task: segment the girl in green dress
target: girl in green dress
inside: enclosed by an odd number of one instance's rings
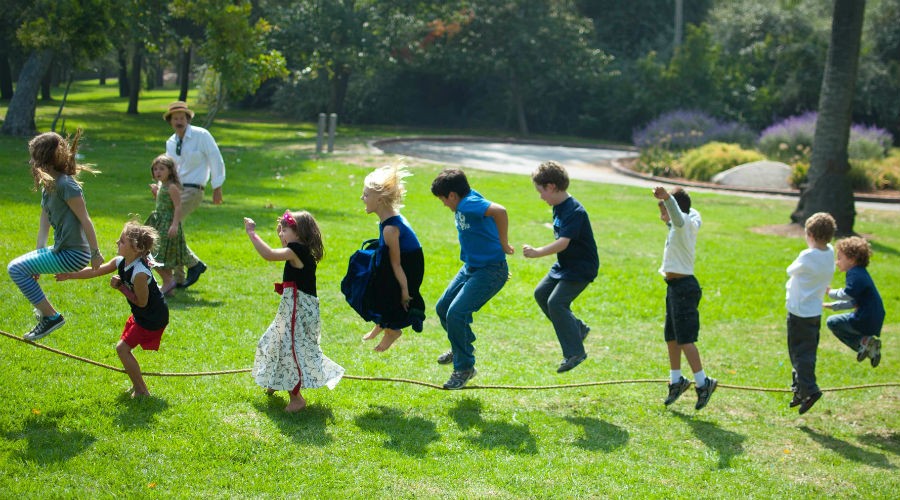
[[[156,269],[163,281],[161,292],[169,296],[174,296],[176,285],[174,278],[174,268],[189,264],[187,247],[181,224],[182,219],[181,198],[181,185],[173,159],[164,154],[156,157],[151,164],[151,173],[155,182],[151,184],[151,191],[156,192],[156,204],[154,212],[149,216],[145,224],[154,227],[159,232],[159,240],[157,250],[153,257],[158,265]]]

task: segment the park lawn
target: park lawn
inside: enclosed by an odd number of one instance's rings
[[[589,210],[600,250],[601,274],[573,306],[591,326],[587,361],[566,375],[554,372],[561,356],[554,332],[533,301],[532,289],[554,260],[510,257],[511,281],[474,319],[479,374],[472,385],[537,385],[656,379],[661,381],[539,390],[477,389],[449,392],[404,383],[346,379],[335,388],[304,391],[310,406],[297,416],[282,413],[287,396],[266,397],[247,374],[194,377],[147,377],[153,398],[134,402],[124,395],[130,385],[124,374],[81,363],[4,337],[0,339],[0,486],[3,497],[301,497],[845,497],[894,498],[900,485],[900,365],[897,361],[900,300],[900,213],[859,208],[856,230],[871,237],[875,253],[870,269],[887,307],[883,360],[877,370],[861,362],[823,326],[817,374],[823,389],[882,383],[894,386],[830,392],[803,418],[787,408],[790,393],[719,388],[706,409],[695,413],[693,389],[670,408],[663,407],[668,371],[662,335],[664,285],[656,272],[666,234],[650,190],[575,181],[570,190]],[[404,211],[424,244],[427,263],[423,292],[430,311],[423,333],[408,332],[386,353],[377,354],[359,337],[369,329],[345,303],[338,287],[349,256],[363,240],[377,235],[376,218],[366,215],[359,200],[364,176],[374,167],[395,159],[366,149],[366,140],[423,131],[340,127],[335,155],[315,156],[315,126],[257,113],[226,111],[212,127],[228,166],[224,205],[204,204],[185,225],[189,244],[211,268],[195,286],[169,301],[173,316],[159,352],[135,352],[145,372],[197,372],[251,367],[256,342],[273,317],[279,301],[270,284],[281,279],[281,266],[259,259],[242,229],[242,216],[256,219],[261,237],[275,245],[274,219],[286,209],[308,209],[318,219],[325,237],[326,255],[317,273],[323,320],[322,349],[352,376],[406,378],[442,384],[451,370],[433,362],[448,344],[432,308],[460,264],[452,214],[429,193],[430,182],[443,166],[413,160]],[[785,268],[806,245],[801,239],[758,233],[754,229],[785,223],[795,201],[694,193],[694,203],[705,219],[699,236],[697,273],[703,287],[700,346],[707,373],[727,385],[785,390],[790,382],[784,323]],[[66,128],[85,127],[84,158],[103,173],[84,177],[87,202],[106,256],[112,257],[121,225],[132,215],[142,221],[151,210],[149,164],[171,131],[160,117],[174,90],[145,92],[139,117],[127,117],[114,88],[79,82],[66,109]],[[67,317],[67,324],[40,343],[118,367],[114,345],[128,314],[126,302],[103,280],[58,282],[42,277],[48,296]],[[40,197],[30,189],[25,139],[0,136],[0,260],[5,262],[34,248]],[[468,171],[473,187],[509,210],[512,245],[551,242],[550,208],[540,201],[527,176]],[[33,326],[30,307],[4,272],[0,278],[1,330],[19,335]],[[56,107],[38,108],[37,127],[46,131]]]

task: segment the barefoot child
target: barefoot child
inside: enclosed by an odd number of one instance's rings
[[[155,182],[150,186],[156,197],[156,208],[147,219],[146,224],[156,229],[159,235],[159,242],[153,259],[162,266],[155,268],[163,280],[162,293],[173,297],[177,284],[174,277],[175,269],[186,266],[192,269],[198,262],[188,250],[182,227],[182,209],[181,194],[182,188],[173,159],[164,154],[155,158],[151,165],[151,173]],[[156,189],[152,189],[155,184]]]
[[[255,249],[267,261],[284,261],[283,282],[276,284],[275,288],[282,298],[275,318],[258,342],[252,374],[257,384],[265,388],[270,396],[277,390],[288,390],[290,401],[284,411],[297,412],[306,407],[306,401],[299,392],[301,388],[335,387],[344,374],[344,369],[325,356],[320,347],[320,317],[316,286],[316,268],[324,253],[322,237],[315,219],[307,211],[293,212],[287,211],[278,219],[277,230],[282,248],[270,248],[255,232],[256,223],[251,218],[244,218],[245,229]]]
[[[375,170],[365,178],[362,199],[367,213],[375,213],[379,218],[379,243],[381,250],[377,255],[374,279],[373,310],[377,317],[373,328],[362,340],[371,340],[384,331],[383,339],[373,350],[380,352],[387,350],[402,333],[402,328],[411,326],[414,331],[422,332],[425,304],[419,290],[424,274],[424,257],[421,245],[409,223],[400,213],[405,187],[403,178],[412,175],[401,166],[387,166]]]
[[[126,322],[120,341],[116,344],[116,351],[133,385],[132,397],[142,397],[151,395],[142,377],[139,364],[131,351],[139,345],[145,350],[158,350],[163,333],[169,321],[169,309],[152,275],[149,256],[157,241],[158,235],[154,228],[133,222],[127,222],[117,242],[118,255],[96,269],[86,268],[76,272],[56,274],[57,281],[64,281],[70,279],[86,279],[117,272],[110,280],[110,286],[126,297],[132,313]]]
[[[34,341],[44,337],[65,323],[65,319],[47,299],[37,280],[40,275],[76,271],[89,264],[95,269],[103,263],[103,258],[99,250],[93,222],[88,214],[81,184],[75,179],[81,171],[96,172],[87,166],[75,163],[81,133],[80,129],[71,142],[51,131],[34,137],[29,143],[30,161],[35,191],[39,186],[41,190],[41,212],[37,243],[37,249],[16,258],[8,264],[8,272],[11,278],[40,315],[40,322],[23,336],[27,340]],[[52,225],[54,232],[54,245],[47,247],[49,231]]]

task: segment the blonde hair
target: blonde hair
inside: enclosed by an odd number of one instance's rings
[[[150,226],[143,225],[135,221],[128,221],[125,225],[121,236],[132,245],[139,253],[142,260],[146,260],[157,245],[159,238],[158,230]]]
[[[855,236],[839,240],[836,244],[836,251],[839,252],[849,259],[854,261],[857,266],[864,268],[868,266],[870,258],[872,254],[871,246],[867,240],[861,237]]]
[[[403,163],[384,166],[379,168],[367,175],[363,185],[378,196],[377,202],[398,210],[403,207],[402,201],[406,192],[405,183],[403,179],[412,175]]]
[[[290,213],[296,223],[296,226],[287,223],[283,218],[279,218],[279,223],[282,228],[293,230],[298,237],[299,242],[308,247],[311,255],[316,262],[321,261],[324,257],[324,245],[321,231],[316,221],[310,213],[306,211],[290,211]]]
[[[152,174],[153,167],[157,165],[163,165],[169,170],[169,181],[167,182],[173,183],[180,187],[181,183],[174,160],[166,154],[161,154],[152,161],[150,168]]]
[[[54,190],[56,177],[49,172],[75,177],[82,171],[87,171],[91,173],[100,173],[90,165],[76,163],[76,156],[80,139],[83,131],[79,128],[71,142],[53,131],[40,134],[30,140],[28,144],[30,156],[31,173],[34,179],[34,189],[36,190],[40,187],[46,190]]]
[[[823,243],[828,243],[833,239],[836,228],[836,223],[834,218],[829,214],[825,212],[817,212],[809,217],[805,223],[805,229],[806,233],[813,237],[816,242]]]

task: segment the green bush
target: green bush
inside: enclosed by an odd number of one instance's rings
[[[682,172],[678,162],[679,154],[662,147],[649,147],[641,150],[640,156],[636,165],[636,169],[641,172],[660,177],[682,177]]]
[[[762,154],[753,150],[746,150],[735,144],[729,144],[717,142],[713,142],[687,152],[682,156],[681,165],[686,178],[701,181],[708,181],[717,173],[742,164],[765,159]]]

